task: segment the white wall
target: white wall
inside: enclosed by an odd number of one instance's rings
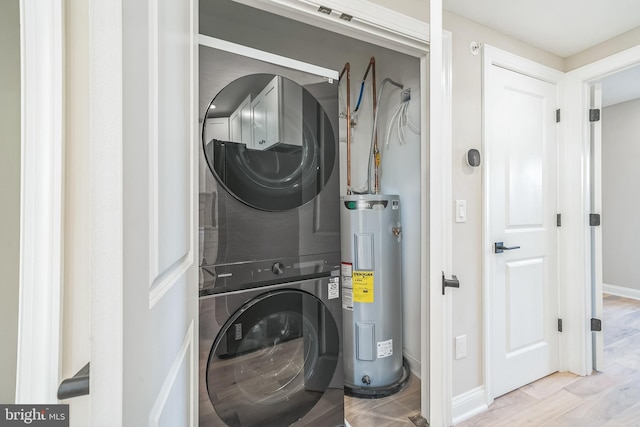
[[[638,185],[640,181],[640,108],[640,98],[604,108],[601,115],[602,125],[602,204],[603,280],[605,284],[629,288],[640,294],[640,276],[637,269],[637,264],[640,259],[640,223],[635,216],[640,210],[640,198],[638,198]]]
[[[640,44],[640,26],[583,51],[575,54],[569,57],[564,60],[564,71],[567,72],[591,63]]]
[[[419,20],[425,22],[429,22],[429,3],[422,0],[369,0],[372,2]]]
[[[468,48],[471,42],[488,44],[538,62],[556,69],[563,69],[562,58],[528,45],[454,14],[444,11],[443,18],[443,28],[452,32],[453,44],[453,91],[452,172],[453,200],[467,200],[467,222],[453,224],[453,272],[460,281],[460,289],[453,290],[453,336],[466,335],[468,357],[453,361],[453,397],[483,386],[483,311],[482,274],[483,268],[481,260],[482,246],[482,167],[472,168],[466,165],[464,158],[468,149],[477,148],[483,154],[481,137],[482,123],[481,73],[482,55],[473,56]],[[450,213],[454,215],[454,205]]]
[[[62,356],[61,379],[72,377],[90,360],[91,345],[90,338],[91,316],[91,287],[89,203],[90,198],[89,185],[89,135],[88,110],[89,92],[88,71],[89,51],[88,20],[88,0],[65,0],[65,71],[66,75],[65,98],[65,141],[64,260],[62,346]],[[82,396],[63,402],[70,404],[70,416],[71,426],[83,426],[89,424],[89,396]]]
[[[420,110],[419,83],[420,79],[418,59],[309,26],[227,1],[224,8],[219,0],[208,1],[200,0],[200,33],[340,71],[346,62],[351,63],[352,91],[352,108],[355,108],[361,79],[372,55],[376,58],[376,76],[378,84],[387,76],[413,89],[409,115],[415,124],[420,122]],[[380,101],[381,109],[378,134],[382,160],[382,176],[381,189],[383,193],[400,194],[402,205],[403,246],[403,292],[404,350],[412,365],[412,370],[419,374],[420,348],[420,153],[419,137],[407,129],[408,143],[400,146],[397,139],[392,139],[389,150],[382,146],[387,130],[386,124],[400,101],[399,91],[386,84]],[[366,180],[366,167],[371,131],[371,93],[369,89],[362,106],[352,148],[352,186],[360,187]],[[346,175],[342,156],[342,177]],[[347,143],[341,141],[341,152]],[[343,185],[340,190],[344,193],[347,188]]]
[[[1,316],[0,323],[0,403],[15,403],[17,348],[19,277],[20,182],[21,145],[20,134],[20,111],[21,105],[20,82],[20,45],[19,0],[2,0],[0,4],[0,51],[2,55],[0,62],[0,200],[2,200],[0,211],[0,310]]]

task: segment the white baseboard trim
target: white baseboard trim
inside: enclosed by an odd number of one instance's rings
[[[480,386],[454,397],[452,400],[452,422],[454,426],[480,413],[487,411],[488,409],[485,390],[484,386]]]
[[[403,349],[403,355],[407,360],[410,366],[410,370],[412,374],[416,376],[417,378],[421,379],[421,363],[420,359],[405,349]]]
[[[636,300],[640,300],[640,290],[616,285],[606,284],[603,283],[603,292],[609,294],[613,295],[632,299]]]

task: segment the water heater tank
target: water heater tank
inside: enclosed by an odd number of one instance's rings
[[[400,389],[408,377],[408,368],[403,365],[402,322],[401,240],[400,201],[398,196],[367,194],[341,197],[341,228],[343,311],[344,364],[345,392],[360,397],[380,397],[391,394]]]

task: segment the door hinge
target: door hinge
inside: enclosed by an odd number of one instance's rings
[[[592,122],[596,122],[600,120],[600,109],[590,109],[589,112],[589,121]]]
[[[589,215],[589,225],[592,226],[600,226],[601,222],[601,219],[600,214],[593,214],[593,213]]]
[[[561,111],[562,110],[558,109],[556,111],[556,123],[559,123],[561,120]]]
[[[559,212],[557,215],[557,227],[561,227],[562,223],[561,215]]]
[[[557,326],[558,332],[563,332],[563,323],[562,319],[558,319]]]
[[[591,331],[602,331],[602,324],[601,319],[593,318],[591,320]]]

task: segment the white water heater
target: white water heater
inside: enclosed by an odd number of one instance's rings
[[[343,319],[345,393],[360,397],[383,397],[394,393],[402,387],[408,378],[408,369],[403,362],[402,323],[401,229],[399,197],[394,195],[365,194],[342,196],[341,201],[341,224]]]

